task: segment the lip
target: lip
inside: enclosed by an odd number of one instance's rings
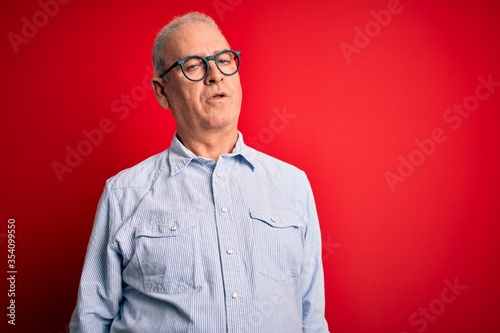
[[[228,97],[228,94],[222,91],[221,91],[213,93],[209,96],[208,100],[217,100],[223,98]]]

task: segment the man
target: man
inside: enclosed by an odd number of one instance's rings
[[[99,204],[83,270],[76,308],[71,321],[71,332],[157,333],[166,332],[256,332],[269,333],[328,332],[324,314],[324,285],[321,258],[321,239],[313,196],[306,175],[296,168],[246,146],[237,128],[242,98],[242,91],[239,78],[240,52],[233,51],[213,20],[201,13],[189,13],[172,21],[157,34],[153,50],[155,73],[152,83],[160,106],[171,110],[176,122],[177,130],[169,149],[148,159],[108,180]]]

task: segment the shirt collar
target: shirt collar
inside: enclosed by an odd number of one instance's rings
[[[197,159],[198,157],[181,143],[176,134],[175,133],[171,144],[168,157],[170,168],[170,175],[172,176],[182,171],[193,159]],[[240,156],[243,163],[248,165],[253,171],[256,164],[256,151],[248,146],[244,142],[242,133],[238,131],[238,139],[232,152],[224,155],[230,157],[236,157]]]

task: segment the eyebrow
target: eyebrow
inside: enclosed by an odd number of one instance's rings
[[[227,50],[231,50],[231,48],[222,48],[224,49],[219,49],[215,50],[212,54],[206,55],[202,55],[199,53],[197,53],[189,54],[184,57],[183,58],[191,56],[198,56],[203,57],[212,56],[217,54],[223,51]]]

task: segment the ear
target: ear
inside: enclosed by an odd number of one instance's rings
[[[159,103],[162,108],[167,109],[169,108],[169,104],[167,95],[166,94],[166,89],[165,85],[166,83],[164,79],[157,77],[152,77],[151,79],[151,83],[157,99]]]

